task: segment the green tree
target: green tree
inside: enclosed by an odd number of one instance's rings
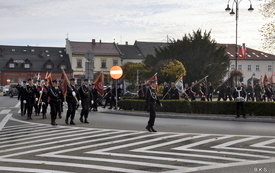
[[[152,68],[147,68],[145,64],[143,63],[135,63],[129,62],[122,66],[124,77],[124,79],[133,84],[136,84],[137,80],[137,71],[139,71],[139,81],[142,81],[147,80],[147,79],[150,75],[152,72]]]
[[[209,74],[208,80],[212,82],[212,83],[216,83],[224,77],[226,73],[229,66],[230,62],[229,56],[226,54],[225,47],[221,46],[217,46],[216,40],[211,39],[210,32],[203,32],[199,29],[191,34],[186,35],[180,40],[172,40],[167,47],[156,49],[156,56],[147,56],[144,63],[148,66],[153,66],[162,60],[169,59],[175,59],[183,63],[183,64],[186,69],[187,76],[185,78],[185,82],[191,83],[192,82],[200,79]]]
[[[263,49],[266,51],[274,54],[275,52],[275,22],[274,18],[275,14],[275,0],[265,0],[263,4],[261,4],[261,8],[260,11],[265,18],[270,19],[270,21],[263,25],[263,26],[260,30],[261,33],[264,38],[263,41]]]
[[[168,60],[163,60],[159,62],[158,63],[154,68],[158,73],[158,79],[159,83],[164,82],[171,82],[176,80],[181,75],[187,76],[186,75],[186,71],[184,66],[180,61],[173,59],[166,59]]]

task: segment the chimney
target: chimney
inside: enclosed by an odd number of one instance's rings
[[[128,45],[128,41],[126,41],[125,44]]]
[[[92,44],[95,44],[95,39],[92,39]]]
[[[100,43],[102,43],[101,39],[100,38]]]

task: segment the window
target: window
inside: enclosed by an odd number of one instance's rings
[[[15,68],[15,64],[14,63],[10,63],[9,66],[9,68]]]
[[[256,65],[256,71],[260,71],[260,65]]]
[[[30,68],[30,64],[24,64],[24,68]]]
[[[101,63],[101,68],[106,68],[106,60],[102,60]]]
[[[231,70],[234,70],[235,69],[235,65],[231,65]]]
[[[62,69],[66,69],[66,65],[60,65],[61,70]]]
[[[119,65],[118,64],[118,60],[113,60],[113,66]]]
[[[268,65],[268,71],[272,71],[272,65]]]
[[[77,67],[75,68],[82,68],[82,60],[81,59],[77,59]]]
[[[52,65],[51,64],[47,64],[46,67],[46,69],[52,69]]]
[[[251,65],[248,65],[248,69],[246,70],[251,71],[252,70],[251,67]]]
[[[238,70],[242,70],[242,65],[238,65]]]

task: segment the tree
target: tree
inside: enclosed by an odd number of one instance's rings
[[[148,66],[153,66],[162,60],[169,59],[174,59],[179,61],[183,64],[186,69],[187,76],[185,78],[185,82],[190,83],[196,80],[203,78],[207,75],[209,75],[208,80],[212,82],[212,83],[216,83],[224,77],[227,72],[230,62],[229,56],[226,54],[225,47],[223,46],[218,47],[215,40],[212,40],[210,34],[212,33],[204,31],[203,35],[200,29],[192,34],[185,35],[181,40],[171,40],[167,47],[156,49],[156,56],[147,56],[144,63]]]
[[[145,64],[143,63],[135,63],[129,62],[122,66],[122,67],[124,75],[124,79],[133,84],[135,84],[137,81],[137,71],[139,71],[139,81],[143,81],[147,79],[150,75],[152,70],[152,68],[147,68]]]
[[[164,82],[171,81],[175,81],[181,75],[187,76],[186,75],[186,71],[184,66],[180,61],[173,59],[166,59],[168,60],[163,60],[158,63],[154,68],[158,73],[158,79],[159,83]]]
[[[261,8],[260,11],[265,18],[267,18],[271,19],[271,21],[263,25],[263,26],[260,30],[261,33],[264,38],[263,46],[263,50],[274,54],[275,52],[275,20],[273,19],[275,15],[275,0],[265,0],[263,4],[261,4]]]

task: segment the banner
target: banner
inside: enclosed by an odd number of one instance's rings
[[[263,85],[266,86],[269,84],[269,81],[266,74],[265,75],[263,79]]]
[[[241,60],[245,60],[246,58],[246,48],[244,43],[238,50],[239,58]]]
[[[150,81],[156,81],[156,92],[158,92],[158,84],[157,73],[155,73],[146,83],[146,85],[150,85]]]
[[[104,75],[102,71],[96,80],[94,84],[95,84],[95,88],[97,89],[99,94],[103,96],[104,94]]]
[[[175,85],[178,89],[180,93],[183,93],[184,92],[183,81],[183,75],[181,75],[177,80],[175,83]]]
[[[52,72],[50,72],[46,77],[47,80],[48,78],[48,83],[49,85],[53,85],[52,80],[52,75],[51,77]]]
[[[69,84],[66,77],[67,77],[65,72],[63,70],[61,78],[59,85],[59,86],[61,90],[63,95],[65,96],[67,93],[67,85],[69,85]]]

